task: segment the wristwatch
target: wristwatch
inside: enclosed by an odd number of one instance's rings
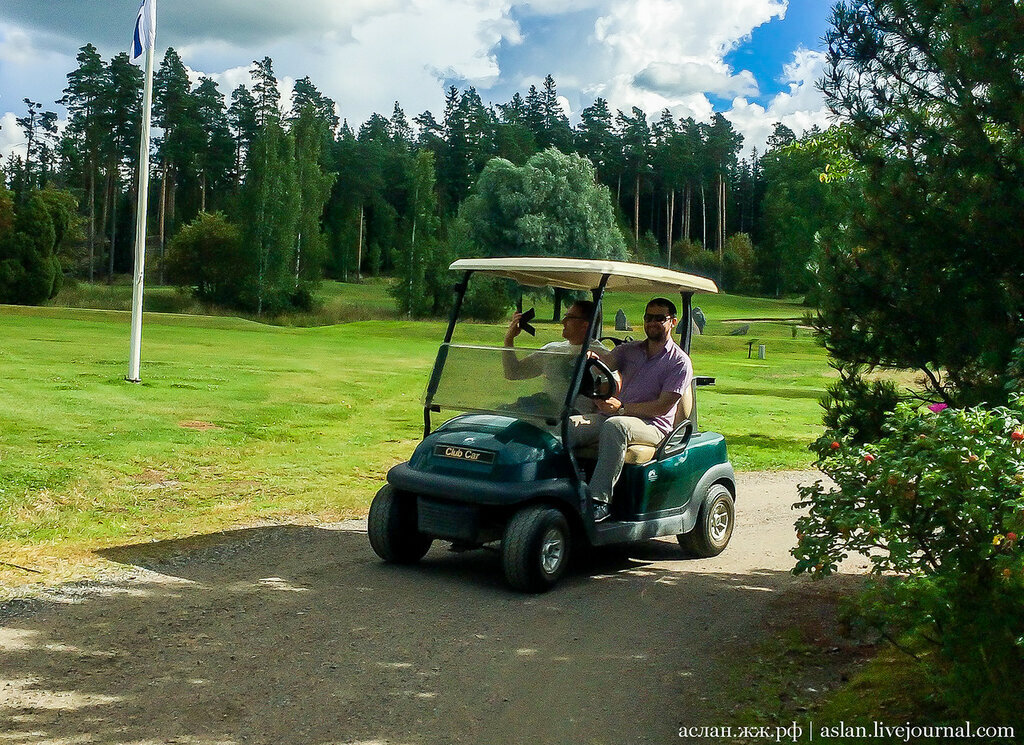
[[[620,405],[616,413],[616,414],[621,416],[625,416],[625,406],[624,404],[620,404]]]

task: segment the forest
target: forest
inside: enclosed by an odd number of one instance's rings
[[[190,286],[199,298],[261,315],[309,305],[315,283],[324,277],[347,281],[378,274],[399,277],[397,301],[415,316],[437,313],[446,300],[436,268],[458,255],[517,251],[516,246],[481,246],[466,223],[464,207],[486,165],[495,158],[519,167],[550,148],[587,162],[595,187],[608,193],[624,258],[682,268],[715,278],[726,290],[775,296],[806,292],[812,285],[814,235],[829,213],[830,194],[842,186],[820,179],[824,161],[783,124],[776,124],[764,153],[743,153],[743,137],[721,113],[708,122],[674,118],[670,112],[613,111],[602,97],[583,110],[575,127],[563,111],[553,77],[504,103],[486,105],[473,87],[447,89],[443,112],[408,116],[397,100],[389,115],[375,113],[355,127],[307,76],[295,82],[290,101],[283,101],[270,57],[253,62],[250,82],[225,95],[209,76],[193,83],[178,53],[170,47],[154,76],[152,163],[148,223],[149,280]],[[18,121],[27,149],[1,163],[0,236],[29,235],[43,211],[63,227],[52,243],[36,239],[38,260],[26,261],[27,250],[0,250],[9,270],[0,273],[0,301],[40,302],[58,291],[63,274],[80,280],[109,282],[132,269],[143,73],[122,53],[105,62],[92,44],[83,45],[59,103],[68,111],[67,125],[59,129],[57,113],[27,98]],[[33,292],[24,292],[25,277],[43,273]],[[813,142],[820,133],[811,130],[800,139]]]

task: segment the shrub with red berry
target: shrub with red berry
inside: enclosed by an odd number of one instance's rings
[[[913,631],[938,643],[946,674],[958,683],[954,688],[964,712],[994,712],[1000,708],[984,697],[1000,695],[993,687],[993,673],[1024,684],[1024,551],[1018,536],[1024,533],[1024,450],[1021,446],[1024,400],[1015,399],[1008,408],[948,409],[935,413],[901,403],[887,419],[880,440],[861,445],[845,432],[828,431],[811,447],[818,454],[818,466],[834,483],[802,486],[799,507],[808,512],[797,520],[796,573],[829,574],[847,557],[857,553],[868,557],[878,580],[862,605],[863,619],[892,639]]]

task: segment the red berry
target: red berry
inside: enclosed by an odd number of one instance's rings
[[[1015,541],[1018,537],[1016,533],[1012,532],[1008,532],[1005,537],[1009,541]]]
[[[1024,441],[1024,431],[1019,430],[1015,430],[1010,435],[1011,439],[1015,442],[1019,442]]]
[[[873,454],[868,453],[864,457],[865,462],[870,463],[875,462],[876,458]]]
[[[837,441],[833,441],[830,446],[832,450],[838,450],[841,446],[839,442]]]

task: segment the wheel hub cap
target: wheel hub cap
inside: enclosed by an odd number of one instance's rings
[[[541,562],[542,568],[546,574],[553,574],[558,568],[562,561],[564,555],[565,547],[563,536],[558,530],[551,528],[546,533],[544,537],[541,549]]]
[[[716,543],[720,543],[725,539],[729,525],[729,516],[728,509],[725,503],[720,501],[716,504],[710,517],[709,526],[709,531],[712,538]]]

